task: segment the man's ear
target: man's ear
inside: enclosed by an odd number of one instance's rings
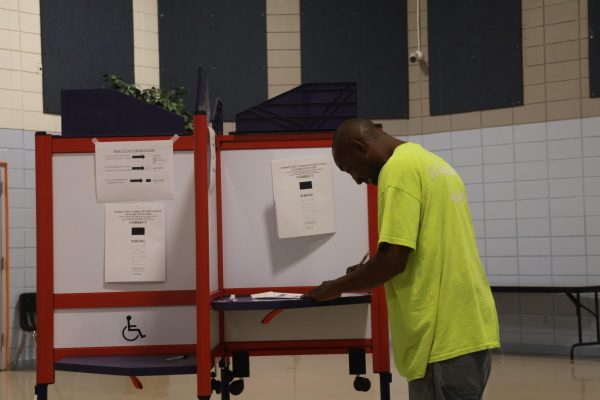
[[[360,138],[353,138],[352,143],[353,148],[362,154],[366,154],[368,150],[368,148],[367,144],[363,142]]]

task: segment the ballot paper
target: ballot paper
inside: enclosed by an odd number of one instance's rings
[[[371,293],[361,292],[343,292],[340,297],[344,298],[351,297],[360,297],[365,296],[370,294]]]
[[[251,295],[252,299],[257,300],[265,300],[286,299],[300,299],[303,295],[299,293],[287,293],[279,292],[270,291],[266,292],[258,293]]]
[[[105,205],[105,282],[150,282],[166,280],[166,243],[165,204],[155,202],[145,202],[143,203],[111,203]]]
[[[125,141],[105,142],[95,141],[96,198],[98,202],[137,201],[170,200],[174,198],[173,140],[157,140],[155,141]]]
[[[329,233],[335,233],[335,215],[331,164],[328,158],[310,158],[308,159],[288,159],[272,161],[272,178],[278,237],[282,239]]]

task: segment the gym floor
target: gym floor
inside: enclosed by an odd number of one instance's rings
[[[327,356],[300,356],[256,357],[250,358],[251,376],[245,380],[245,391],[239,396],[231,396],[243,400],[336,400],[374,400],[379,399],[378,377],[370,376],[373,388],[367,393],[355,392],[352,386],[353,378],[347,374],[347,355]],[[580,357],[572,365],[567,357],[503,354],[499,353],[494,354],[492,374],[486,390],[484,400],[593,400],[600,399],[600,359]],[[96,400],[114,399],[118,400],[195,399],[196,380],[194,375],[139,377],[144,386],[143,390],[136,390],[128,377],[88,374],[57,371],[55,384],[49,386],[49,400],[73,400],[77,399]],[[31,370],[0,371],[0,400],[32,400],[36,373]],[[393,372],[392,400],[408,400],[407,384],[404,379]],[[220,399],[219,395],[213,394],[212,399]]]

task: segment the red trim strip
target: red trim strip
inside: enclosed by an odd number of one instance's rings
[[[52,153],[95,153],[95,146],[91,138],[71,138],[56,136],[52,142]],[[166,136],[138,137],[132,136],[130,137],[100,137],[96,139],[102,142],[133,141],[164,140],[168,140],[172,138],[172,136]],[[193,145],[192,136],[181,136],[174,144],[174,151],[193,151]]]
[[[266,349],[242,350],[233,349],[219,356],[225,356],[230,357],[234,351],[247,351],[250,356],[281,356],[304,355],[313,355],[336,354],[348,354],[349,348],[341,348],[317,349],[310,348],[302,349],[274,349],[270,350]],[[362,348],[368,353],[372,353],[372,347],[357,347]]]
[[[333,132],[320,132],[318,133],[279,134],[258,134],[218,136],[218,143],[219,150],[265,149],[301,148],[324,147],[332,147]]]
[[[82,293],[54,294],[54,309],[100,308],[137,307],[166,306],[189,305],[194,305],[196,300],[196,295],[195,290],[179,290],[175,291],[151,291],[129,292],[114,292]]]
[[[255,141],[257,142],[226,142],[221,144],[221,149],[223,150],[264,149],[273,149],[296,148],[312,148],[331,147],[331,139],[322,139],[317,141],[306,142],[298,140],[294,141],[276,142],[278,143]]]
[[[143,389],[143,385],[141,381],[135,376],[130,376],[132,383],[135,388],[140,390]]]
[[[375,351],[373,357],[373,372],[390,372],[389,343],[389,337],[387,311],[387,306],[385,294],[385,290],[383,286],[380,286],[372,290],[372,309],[377,310],[377,318],[374,324],[378,326],[377,333],[373,332],[373,338]]]
[[[58,348],[54,349],[54,359],[58,361],[63,358],[74,356],[94,356],[133,355],[157,355],[180,354],[195,354],[196,348],[196,344],[181,344],[179,345],[159,345],[137,346],[121,346],[99,347],[65,348]]]
[[[271,311],[261,320],[261,324],[267,325],[268,324],[272,321],[271,320],[284,311],[284,309],[275,309]]]
[[[314,340],[292,341],[270,341],[226,342],[224,348],[224,354],[229,355],[235,351],[247,351],[251,356],[268,355],[291,355],[314,354],[342,354],[347,353],[350,348],[364,348],[367,352],[371,352],[372,348],[372,344],[370,340],[366,339],[343,339],[339,340]]]
[[[372,290],[371,305],[371,322],[372,336],[374,344],[373,359],[373,372],[390,372],[389,345],[389,340],[387,308],[384,286],[380,286]],[[376,254],[378,245],[378,218],[377,195],[377,187],[369,184],[367,190],[368,202],[369,248],[371,254]]]
[[[211,302],[216,299],[223,297],[223,291],[219,289],[220,290],[212,291],[210,294],[210,298]]]
[[[377,192],[377,186],[371,185],[367,185],[367,197],[368,219],[369,250],[372,255],[376,254],[378,245],[378,215]]]
[[[52,360],[54,340],[53,309],[53,209],[52,182],[52,136],[37,134],[35,138],[36,150],[36,191],[37,279],[36,313],[37,319],[36,370],[36,384],[49,384],[54,382],[54,360]]]
[[[211,392],[210,375],[211,363],[210,330],[210,287],[209,283],[210,265],[209,229],[208,178],[209,171],[207,162],[208,150],[208,123],[206,115],[194,115],[194,147],[195,211],[196,246],[196,282],[197,328],[197,396],[210,396]]]
[[[324,139],[332,139],[334,134],[332,131],[323,131],[319,132],[275,133],[266,134],[262,133],[248,134],[237,134],[223,135],[219,137],[219,142],[234,142],[238,143],[243,142],[255,142],[260,141],[264,142],[279,143],[289,141],[312,141]]]

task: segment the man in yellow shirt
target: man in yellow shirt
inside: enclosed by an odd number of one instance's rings
[[[409,399],[414,400],[480,400],[490,373],[491,360],[490,349],[500,346],[496,310],[490,287],[479,257],[464,184],[454,169],[441,158],[417,144],[399,140],[378,129],[369,120],[355,118],[346,121],[337,129],[333,143],[333,158],[338,167],[352,176],[357,184],[368,183],[378,185],[378,251],[367,263],[349,268],[347,275],[323,283],[306,295],[320,301],[338,297],[344,292],[371,288],[385,283],[394,358],[397,369],[409,381]]]

